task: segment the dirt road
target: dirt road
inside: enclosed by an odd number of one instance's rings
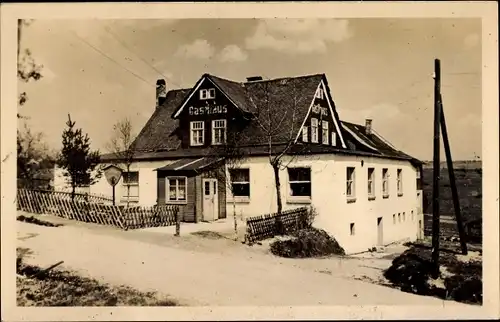
[[[442,305],[462,306],[463,304],[403,293],[397,290],[364,282],[343,278],[339,272],[352,268],[353,263],[329,262],[329,274],[324,274],[307,269],[307,265],[297,265],[299,260],[282,260],[253,251],[244,252],[236,251],[233,257],[230,250],[218,252],[207,252],[191,250],[180,247],[169,247],[167,242],[161,244],[126,238],[76,226],[46,227],[18,222],[18,247],[30,248],[33,254],[26,262],[44,267],[63,260],[62,268],[74,270],[83,275],[93,277],[112,284],[126,284],[143,291],[155,290],[178,299],[181,304],[190,305],[238,306],[245,305],[276,305],[280,306],[315,305]]]

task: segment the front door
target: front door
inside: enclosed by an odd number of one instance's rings
[[[377,245],[382,246],[383,244],[383,219],[384,218],[380,217],[378,218],[377,219]]]
[[[217,179],[203,179],[203,221],[213,221],[218,219],[218,206],[219,208],[218,199]]]

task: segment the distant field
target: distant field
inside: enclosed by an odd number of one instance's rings
[[[480,162],[469,162],[459,161],[454,163],[454,170],[457,186],[462,217],[466,221],[482,218],[482,170]],[[454,216],[454,209],[448,171],[444,164],[442,164],[440,186],[440,214],[446,216]],[[424,167],[423,174],[424,213],[428,214],[432,214],[432,188],[433,172],[432,165],[428,165]],[[452,231],[456,231],[456,226],[453,224],[442,223],[443,228]],[[425,220],[426,231],[431,227],[426,227],[432,222]]]

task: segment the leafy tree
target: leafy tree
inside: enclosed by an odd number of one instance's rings
[[[133,132],[133,128],[130,119],[126,118],[120,121],[119,121],[113,125],[113,134],[110,140],[107,145],[107,149],[116,156],[116,161],[115,163],[124,165],[127,172],[130,172],[130,167],[133,161],[135,151],[132,145],[135,139],[135,135]],[[130,193],[130,187],[131,186],[127,185],[127,209],[129,205]]]
[[[33,133],[27,125],[25,124],[23,131],[18,131],[17,142],[17,177],[22,180],[23,186],[27,186],[29,188],[36,188],[35,181],[37,174],[40,174],[43,170],[53,169],[55,161],[54,155],[43,141],[43,135],[41,132]]]
[[[74,198],[75,192],[77,187],[86,187],[96,182],[101,177],[102,173],[98,166],[100,161],[100,154],[98,150],[94,151],[90,151],[90,139],[87,134],[83,134],[81,129],[75,129],[75,124],[68,113],[67,129],[63,130],[62,139],[63,147],[58,157],[57,163],[64,171],[64,175],[71,186],[72,190],[72,198]]]

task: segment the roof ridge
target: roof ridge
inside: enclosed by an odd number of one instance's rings
[[[317,73],[315,74],[310,74],[297,76],[293,76],[281,77],[270,79],[265,79],[254,81],[247,81],[242,84],[254,83],[267,82],[286,80],[293,79],[297,79],[313,77],[318,76],[323,76],[326,74],[322,73]]]

